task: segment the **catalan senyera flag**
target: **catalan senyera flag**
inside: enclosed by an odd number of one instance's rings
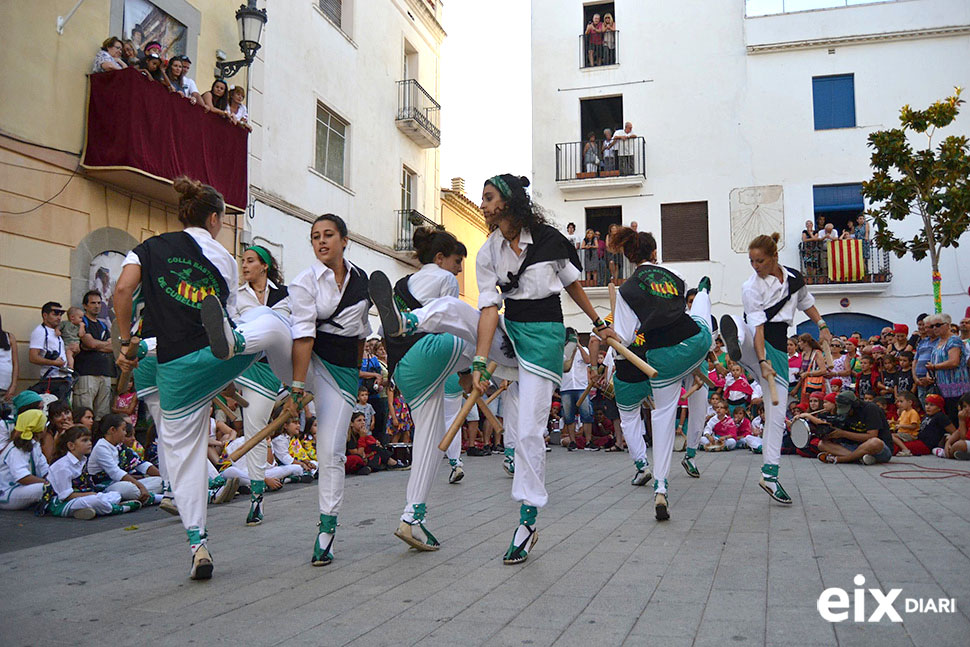
[[[858,239],[828,241],[827,245],[828,261],[828,277],[831,282],[849,282],[861,280],[865,275],[865,261],[863,253],[863,241]]]

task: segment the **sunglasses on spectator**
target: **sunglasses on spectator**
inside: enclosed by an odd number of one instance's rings
[[[928,327],[935,328],[936,328],[947,325],[947,324],[941,322],[941,323],[928,324]]]

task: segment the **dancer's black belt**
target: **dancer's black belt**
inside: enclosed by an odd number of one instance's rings
[[[557,293],[546,298],[531,300],[505,299],[505,318],[511,321],[520,322],[563,322],[563,316],[560,295]]]

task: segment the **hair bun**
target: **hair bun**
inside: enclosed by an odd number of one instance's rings
[[[518,178],[523,188],[526,188],[530,186],[530,182],[528,178],[525,176],[521,176]]]
[[[781,237],[780,233],[776,232],[773,232],[770,236],[772,240],[776,242],[777,243],[779,242]]]
[[[174,180],[173,187],[177,192],[190,199],[198,197],[201,193],[204,185],[199,181],[190,179],[186,176],[180,176]]]

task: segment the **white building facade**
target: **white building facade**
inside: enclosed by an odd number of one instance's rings
[[[924,107],[970,82],[970,4],[962,0],[901,0],[860,4],[852,0],[764,0],[688,3],[532,0],[534,198],[564,227],[572,221],[580,235],[589,227],[605,235],[611,222],[632,223],[657,236],[661,261],[682,273],[693,286],[704,274],[712,277],[716,311],[740,313],[740,286],[750,274],[746,245],[756,234],[778,232],[783,236],[782,262],[806,273],[820,310],[837,332],[878,328],[888,322],[913,323],[917,314],[933,308],[930,263],[890,257],[868,244],[857,247],[864,254],[854,275],[830,266],[827,246],[799,247],[805,222],[823,217],[841,228],[864,209],[860,183],[870,178],[868,134],[897,126],[900,106]],[[959,319],[969,303],[970,255],[962,247],[942,252],[943,309]],[[632,121],[632,136],[616,158],[603,149],[603,128],[620,129]],[[584,36],[595,13],[601,23],[609,13],[616,31]],[[935,140],[950,134],[970,134],[970,108]],[[605,288],[588,288],[598,308],[608,310]],[[901,237],[910,239],[921,223],[907,221],[896,226]],[[590,133],[599,147],[586,148]],[[598,283],[609,270],[603,262]]]
[[[251,202],[248,240],[270,248],[280,259],[287,280],[309,266],[314,258],[308,237],[314,217],[332,212],[344,218],[352,235],[346,256],[367,271],[382,270],[393,280],[415,269],[409,252],[412,227],[440,221],[439,146],[440,47],[444,37],[441,0],[307,0],[264,3],[269,14],[262,45],[253,68],[249,104],[252,127],[250,163]]]

